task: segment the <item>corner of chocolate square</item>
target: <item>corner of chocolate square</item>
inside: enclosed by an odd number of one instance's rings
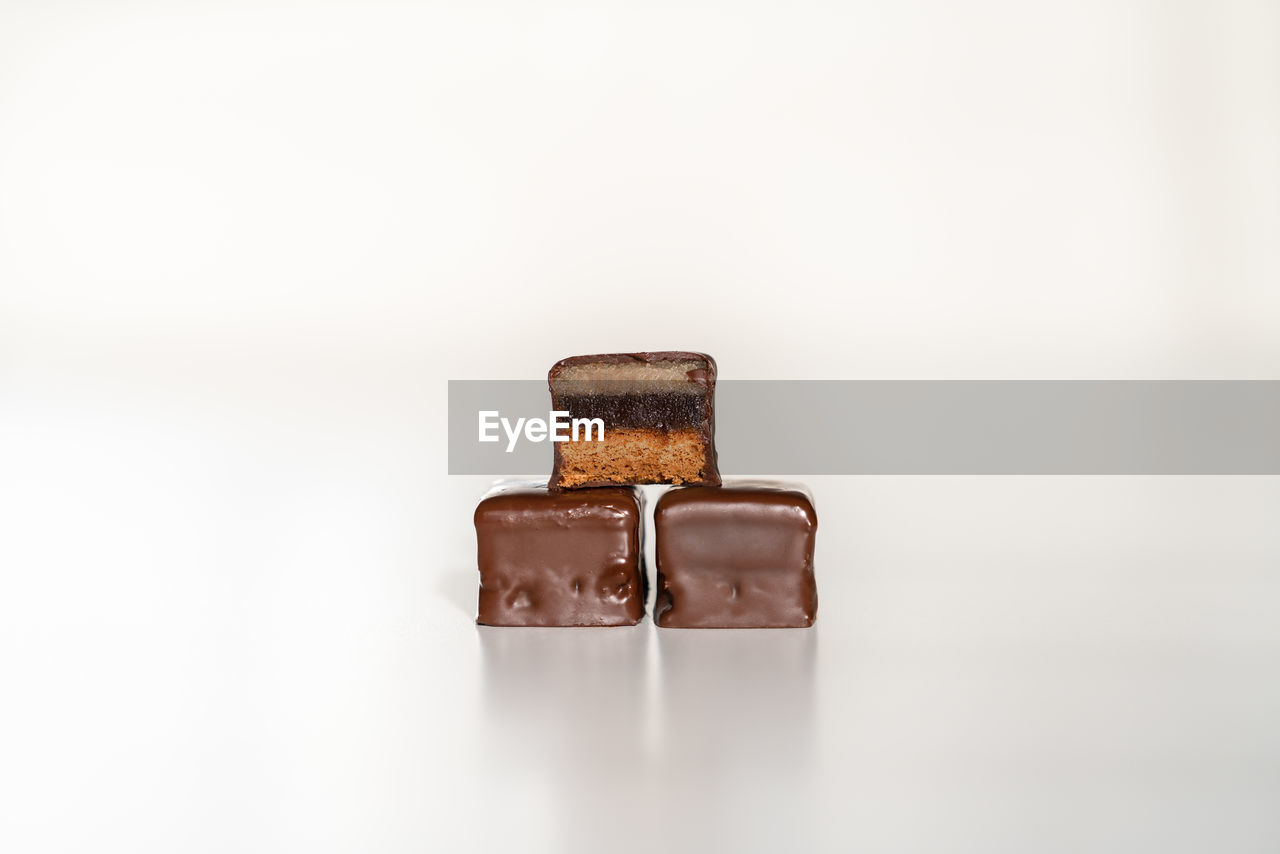
[[[716,485],[720,483],[714,440],[714,398],[716,363],[709,355],[694,352],[664,351],[569,357],[553,365],[547,377],[554,411],[567,412],[572,428],[567,441],[555,441],[551,489],[565,489],[622,484],[689,484]]]
[[[643,563],[642,521],[643,497],[637,488],[618,487],[551,492],[544,483],[501,483],[481,499],[474,513],[480,580],[477,623],[492,626],[634,626],[643,617],[647,586]]]
[[[813,564],[817,519],[812,499],[804,488],[768,481],[725,482],[720,488],[692,487],[667,491],[655,507],[656,577],[655,624],[668,628],[779,628],[812,626],[817,614],[817,593]]]

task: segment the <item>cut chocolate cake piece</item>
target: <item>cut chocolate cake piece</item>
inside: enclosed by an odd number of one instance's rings
[[[568,441],[553,443],[554,461],[550,487],[556,489],[625,484],[720,484],[714,443],[713,399],[716,375],[715,361],[707,354],[669,351],[569,357],[553,365],[548,376],[554,411],[568,411],[570,420],[580,423]],[[589,428],[588,422],[604,432]]]

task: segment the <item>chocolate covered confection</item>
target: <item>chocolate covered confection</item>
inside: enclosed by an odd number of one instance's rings
[[[745,481],[712,488],[698,486],[671,490],[663,495],[655,507],[657,589],[654,617],[658,626],[670,628],[767,628],[812,626],[818,605],[813,563],[817,519],[811,497],[801,488],[773,482]]]
[[[482,499],[473,514],[477,537],[480,586],[477,623],[494,626],[616,626],[637,624],[643,616],[646,589],[641,532],[643,509],[640,491],[629,486],[552,492],[542,483],[501,484]]]
[[[582,430],[576,440],[555,443],[551,487],[555,489],[620,484],[720,484],[714,442],[713,400],[717,366],[711,357],[701,353],[669,351],[570,357],[553,365],[548,377],[554,411],[568,411],[570,419],[598,419],[603,425],[603,440]]]

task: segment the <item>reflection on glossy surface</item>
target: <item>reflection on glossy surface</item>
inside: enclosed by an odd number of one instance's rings
[[[813,678],[817,633],[807,629],[744,630],[656,630],[659,659],[655,682],[660,698],[658,716],[663,737],[659,765],[665,799],[664,820],[685,845],[708,850],[805,850],[812,840],[813,814],[811,786],[814,742]],[[742,821],[746,815],[770,815],[768,822]]]
[[[477,627],[483,653],[483,687],[487,757],[492,779],[510,781],[520,788],[518,798],[543,798],[527,818],[544,825],[528,835],[555,850],[612,850],[637,829],[640,818],[634,809],[636,777],[648,764],[647,745],[643,737],[649,694],[646,669],[649,625],[631,627],[578,629]],[[518,833],[507,839],[510,846],[522,842]],[[505,814],[494,821],[506,822]]]
[[[505,772],[551,793],[549,807],[556,820],[547,830],[559,851],[636,850],[677,840],[681,847],[803,844],[812,829],[810,775],[813,756],[813,676],[816,633],[810,630],[660,631],[647,622],[633,628],[571,630],[478,628],[483,654],[488,759]],[[763,810],[774,816],[767,824],[742,819]]]

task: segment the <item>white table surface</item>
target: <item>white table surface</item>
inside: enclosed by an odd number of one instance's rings
[[[185,850],[480,850],[1275,851],[1280,839],[1280,477],[827,477],[810,479],[818,506],[819,619],[813,630],[687,631],[654,629],[520,630],[476,627],[473,506],[489,479],[443,475],[443,449],[419,438],[428,400],[372,384],[355,407],[320,390],[283,392],[267,410],[203,382],[187,391],[94,379],[88,387],[59,386],[78,403],[59,407],[40,390],[10,385],[0,498],[6,592],[0,604],[5,830],[35,850]]]

